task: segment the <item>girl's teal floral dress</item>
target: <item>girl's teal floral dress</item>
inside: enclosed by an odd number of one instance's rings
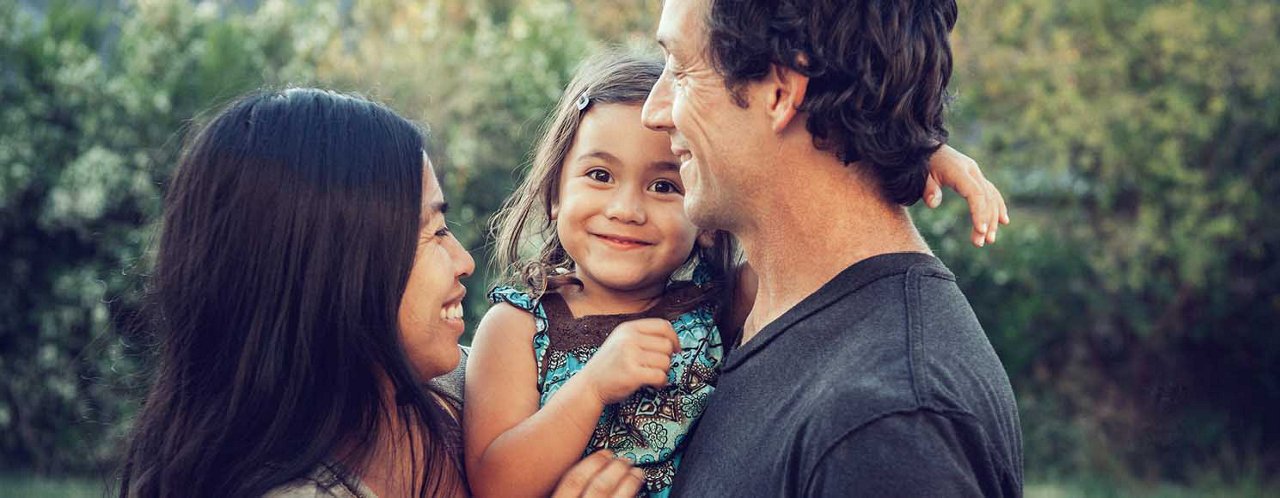
[[[663,317],[671,321],[683,348],[672,361],[667,387],[662,389],[644,388],[622,402],[605,408],[584,454],[606,449],[632,460],[645,472],[644,494],[651,497],[667,496],[688,435],[697,418],[702,414],[714,385],[724,352],[721,337],[714,321],[714,306],[708,298],[697,304],[704,287],[688,282],[678,282],[670,285],[660,302],[648,310],[639,313],[574,317],[560,295],[550,292],[538,299],[511,287],[497,287],[487,295],[492,303],[505,302],[535,316],[536,331],[533,340],[541,407],[545,405],[564,383],[583,368],[619,323],[640,318]],[[700,275],[695,272],[695,281],[703,280]]]

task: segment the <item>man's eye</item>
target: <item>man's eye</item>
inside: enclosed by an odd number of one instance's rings
[[[611,181],[611,175],[606,171],[602,169],[594,169],[587,172],[586,176],[592,179],[603,183],[607,183]]]
[[[650,188],[654,191],[660,193],[681,193],[679,187],[673,182],[666,180],[658,180],[653,183]]]

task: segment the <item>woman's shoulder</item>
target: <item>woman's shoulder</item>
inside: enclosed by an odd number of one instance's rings
[[[322,464],[307,476],[286,483],[264,494],[264,498],[377,498],[377,496],[354,477],[341,477],[330,465]]]

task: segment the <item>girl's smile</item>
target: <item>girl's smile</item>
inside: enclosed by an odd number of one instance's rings
[[[688,260],[693,250],[697,230],[684,213],[682,185],[675,157],[670,153],[670,142],[665,134],[645,129],[640,122],[640,105],[605,104],[592,107],[584,116],[562,170],[552,214],[560,241],[576,267],[576,277],[583,283],[583,292],[612,294],[627,301],[635,301],[637,297],[657,295],[664,289],[671,275]]]
[[[597,233],[592,233],[593,236],[616,248],[624,250],[637,249],[654,245],[654,243],[635,238],[617,235]]]

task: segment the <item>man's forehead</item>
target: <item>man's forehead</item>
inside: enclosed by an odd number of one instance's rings
[[[686,50],[692,37],[698,36],[702,33],[703,11],[710,0],[664,0],[656,34],[657,42],[669,53],[677,49]]]

